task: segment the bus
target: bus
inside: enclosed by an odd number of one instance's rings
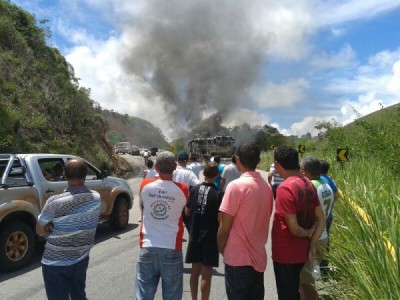
[[[235,144],[235,140],[233,136],[224,136],[220,135],[222,136],[218,136],[203,138],[198,138],[191,140],[188,144],[190,155],[195,155],[200,156],[205,154],[209,154],[212,156],[219,155],[223,157],[231,157],[235,153],[236,149]]]

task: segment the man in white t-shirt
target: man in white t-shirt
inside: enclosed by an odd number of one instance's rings
[[[300,169],[304,176],[311,180],[317,191],[318,198],[322,209],[325,213],[325,217],[327,217],[331,211],[334,200],[334,192],[330,186],[320,178],[321,167],[319,159],[310,156],[303,159],[300,164],[301,168]],[[315,280],[311,274],[312,270],[312,261],[307,261],[300,274],[300,283],[302,296],[302,299],[318,299],[318,294],[315,287]],[[317,257],[318,265],[324,258],[328,240],[328,235],[326,227],[322,233],[318,242],[317,253]]]
[[[172,181],[172,174],[176,167],[175,157],[173,153],[166,151],[158,154],[156,161],[156,169],[159,175],[159,178],[148,178],[143,180],[140,187],[140,205],[142,209],[142,221],[139,234],[140,250],[136,271],[136,299],[154,299],[160,277],[162,280],[162,291],[163,299],[182,299],[183,287],[183,261],[182,248],[183,230],[182,211],[187,202],[188,196],[188,187],[184,184],[179,183]]]
[[[202,171],[203,167],[201,163],[197,161],[197,157],[196,155],[192,155],[189,160],[191,161],[191,162],[188,167],[194,172],[198,179],[200,178],[200,172]]]
[[[200,183],[199,179],[197,177],[193,171],[188,167],[187,166],[187,162],[189,158],[188,152],[184,151],[180,151],[177,157],[177,165],[176,169],[173,173],[173,179],[175,182],[179,182],[187,184],[189,188],[194,186]]]
[[[232,163],[227,166],[225,166],[222,172],[221,177],[221,189],[223,189],[225,191],[228,184],[232,181],[240,177],[241,173],[236,164],[236,155],[232,155],[231,162]]]

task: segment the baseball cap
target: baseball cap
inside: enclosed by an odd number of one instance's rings
[[[177,158],[179,159],[177,160],[183,161],[187,161],[189,157],[188,153],[185,151],[180,151]]]

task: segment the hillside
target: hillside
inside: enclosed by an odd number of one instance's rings
[[[5,0],[0,0],[0,152],[19,153],[30,152],[68,153],[82,156],[93,162],[101,168],[124,170],[130,170],[129,166],[113,154],[112,147],[106,138],[105,133],[107,126],[101,115],[101,108],[90,97],[89,90],[80,86],[72,68],[57,49],[46,45],[46,37],[49,33],[47,29],[36,26],[36,19],[30,14]],[[46,20],[38,22],[45,27]]]
[[[107,125],[107,129],[106,134],[107,138],[112,144],[116,144],[118,142],[127,141],[139,147],[147,147],[152,146],[166,149],[169,145],[160,129],[156,127],[149,122],[143,119],[127,115],[123,115],[110,110],[102,110],[102,116],[104,121]]]

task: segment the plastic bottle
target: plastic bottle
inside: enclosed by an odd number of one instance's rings
[[[321,278],[320,264],[319,263],[317,259],[313,259],[312,262],[311,266],[312,268],[311,272],[314,279],[316,279],[316,280]]]

